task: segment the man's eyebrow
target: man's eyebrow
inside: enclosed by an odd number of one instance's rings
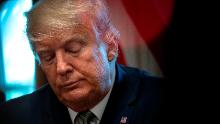
[[[49,50],[43,49],[45,50],[40,50],[39,49],[38,54],[41,55],[49,53],[53,53],[51,52],[53,51]]]
[[[65,45],[68,45],[74,42],[86,43],[88,38],[85,36],[77,35],[71,38],[66,41]]]
[[[41,44],[36,45],[39,47],[36,47],[36,52],[38,52],[38,54],[49,52],[51,52],[50,46],[49,48],[48,46]]]

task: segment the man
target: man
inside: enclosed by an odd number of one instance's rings
[[[1,124],[4,122],[8,124],[14,123],[23,124],[82,124],[90,123],[103,124],[114,124],[125,123],[134,124],[157,123],[162,121],[161,114],[162,94],[161,89],[161,79],[150,76],[145,72],[137,69],[125,67],[116,63],[118,52],[119,33],[115,27],[111,24],[106,6],[102,0],[45,0],[37,3],[27,14],[28,21],[27,26],[27,34],[35,56],[47,78],[48,84],[33,93],[10,101],[1,106],[0,111]]]

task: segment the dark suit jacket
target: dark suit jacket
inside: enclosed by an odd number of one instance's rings
[[[121,119],[124,118],[128,124],[144,124],[165,123],[166,118],[163,106],[166,105],[164,101],[163,83],[161,79],[150,76],[145,72],[134,68],[125,67],[121,65],[116,65],[116,77],[114,86],[105,110],[102,117],[101,124],[120,124]],[[0,107],[0,123],[3,124],[71,124],[71,120],[67,109],[57,98],[51,89],[49,85],[45,85],[45,86],[31,94],[23,96],[19,98],[14,99],[7,102]]]

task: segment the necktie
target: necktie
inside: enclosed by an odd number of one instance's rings
[[[87,111],[83,112],[79,112],[76,117],[74,121],[74,124],[98,124],[97,121],[98,123],[97,119],[98,120],[96,116],[90,111]]]

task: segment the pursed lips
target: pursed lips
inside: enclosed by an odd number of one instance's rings
[[[68,81],[61,84],[60,85],[61,89],[66,90],[72,90],[76,88],[77,88],[78,84],[83,80],[81,78],[80,80],[72,81]]]

